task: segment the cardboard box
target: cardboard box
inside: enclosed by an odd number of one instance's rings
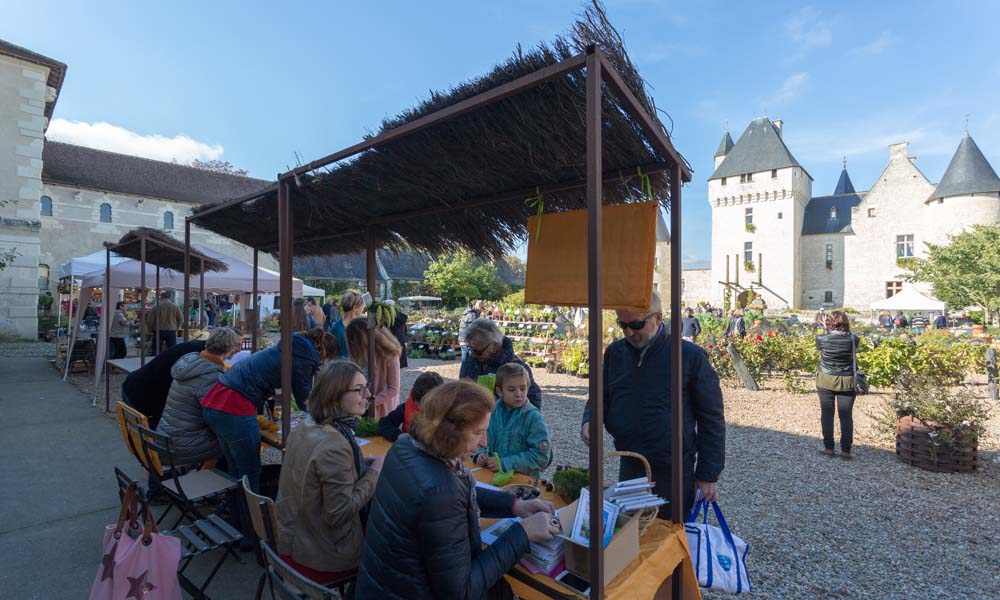
[[[621,528],[612,538],[604,552],[604,582],[608,583],[639,555],[639,542],[638,521],[624,514],[619,514],[616,526]],[[578,500],[557,511],[563,530],[560,535],[564,540],[566,569],[590,580],[590,548],[574,541],[569,536],[578,508],[582,510],[589,510],[589,506],[579,507]]]

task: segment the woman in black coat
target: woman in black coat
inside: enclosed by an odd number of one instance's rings
[[[462,381],[441,385],[424,396],[420,413],[412,419],[411,436],[402,436],[388,453],[371,504],[364,550],[356,583],[357,600],[423,599],[444,598],[451,600],[511,597],[502,576],[528,552],[531,541],[549,541],[561,528],[553,519],[553,505],[541,500],[521,501],[508,493],[478,488],[463,460],[486,443],[485,435],[495,401],[489,390],[470,382]],[[512,525],[489,548],[482,549],[479,518],[522,517],[521,523]]]
[[[841,429],[841,458],[850,461],[853,438],[853,420],[852,413],[855,396],[855,355],[858,343],[858,337],[850,333],[850,325],[848,317],[844,312],[835,311],[826,317],[825,323],[828,333],[817,336],[816,342],[819,353],[819,367],[816,380],[816,385],[821,407],[821,423],[824,447],[819,453],[829,457],[835,456],[834,429],[834,415],[835,405],[838,413]]]

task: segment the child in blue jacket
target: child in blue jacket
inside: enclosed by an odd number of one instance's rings
[[[550,464],[552,455],[547,428],[541,413],[527,398],[530,381],[529,373],[521,364],[507,363],[497,369],[495,392],[501,401],[497,403],[491,417],[487,432],[488,448],[481,449],[474,457],[476,464],[494,470],[517,471],[529,475],[536,476]],[[497,463],[494,453],[498,454],[501,462]]]

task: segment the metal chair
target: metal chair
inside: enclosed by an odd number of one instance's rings
[[[278,556],[274,549],[269,546],[266,541],[261,540],[260,545],[267,564],[267,573],[272,585],[272,589],[277,591],[277,597],[283,600],[338,600],[342,598],[341,594],[312,581],[299,573]]]

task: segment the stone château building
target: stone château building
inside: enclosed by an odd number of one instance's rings
[[[889,146],[889,162],[868,191],[856,191],[845,166],[831,195],[813,196],[812,176],[795,158],[782,139],[782,121],[760,117],[753,120],[734,145],[727,131],[714,158],[716,167],[708,181],[709,200],[712,210],[712,256],[710,269],[684,271],[685,303],[708,301],[715,307],[746,303],[759,293],[769,308],[811,309],[846,306],[866,311],[871,303],[891,296],[902,288],[900,260],[923,255],[925,243],[943,243],[950,236],[974,225],[1000,223],[1000,179],[970,135],[966,132],[939,184],[932,183],[919,169],[906,141]]]

